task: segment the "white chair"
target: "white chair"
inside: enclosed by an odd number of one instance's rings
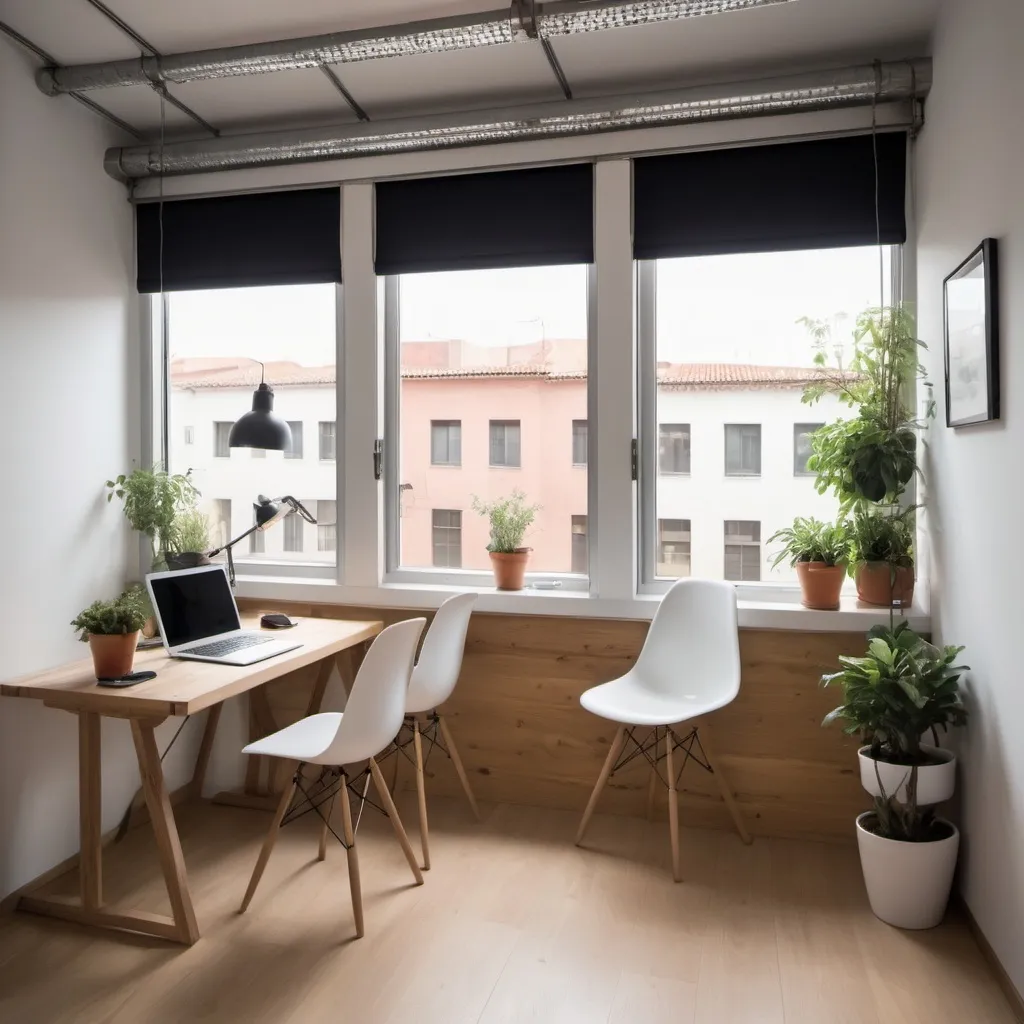
[[[344,713],[330,712],[312,715],[244,747],[243,753],[276,757],[298,762],[291,782],[281,797],[240,908],[243,913],[249,905],[273,849],[282,820],[288,812],[297,787],[322,820],[319,859],[325,859],[328,830],[334,832],[329,822],[335,794],[341,797],[343,836],[336,836],[347,851],[350,888],[357,938],[364,934],[360,880],[349,794],[350,779],[344,766],[366,761],[383,805],[418,885],[424,880],[389,791],[374,757],[390,745],[404,718],[406,696],[417,644],[426,619],[417,617],[387,627],[374,640],[359,669],[349,695]],[[316,791],[308,792],[301,773],[305,763],[326,766]],[[329,805],[326,814],[319,809],[324,802]]]
[[[680,882],[675,750],[683,749],[683,769],[690,758],[714,776],[740,836],[745,843],[751,842],[732,792],[715,764],[706,725],[700,733],[695,722],[681,738],[672,726],[688,722],[729,704],[739,693],[740,671],[736,593],[733,585],[721,581],[679,579],[662,599],[635,665],[624,676],[585,691],[579,700],[585,709],[619,725],[579,827],[575,843],[580,846],[602,790],[613,773],[640,755],[648,760],[652,770],[648,795],[648,814],[652,809],[656,780],[667,785],[673,878]],[[635,733],[638,728],[653,730],[638,740]],[[665,760],[665,779],[660,778],[659,762]],[[623,754],[627,741],[633,745]]]
[[[430,869],[429,837],[424,768],[424,739],[428,744],[427,756],[435,745],[450,757],[474,815],[479,821],[479,810],[466,773],[447,724],[437,710],[452,694],[460,673],[469,621],[476,599],[476,594],[467,593],[450,597],[439,607],[425,636],[409,687],[403,725],[396,739],[395,764],[396,772],[400,753],[408,756],[406,749],[411,742],[414,748],[423,868]],[[439,731],[443,744],[438,740]]]

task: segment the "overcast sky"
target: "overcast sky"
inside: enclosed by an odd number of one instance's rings
[[[809,365],[812,353],[805,329],[795,323],[800,316],[837,319],[838,335],[847,340],[856,313],[879,302],[878,250],[867,247],[804,252],[708,257],[661,261],[658,274],[659,359],[677,362],[754,362],[785,365]],[[583,338],[586,333],[586,267],[572,266],[410,275],[403,279],[401,340],[464,339],[479,345],[503,346],[557,338]],[[172,293],[170,311],[172,356],[241,355],[265,361],[287,359],[309,366],[333,363],[335,347],[334,287],[330,285]]]

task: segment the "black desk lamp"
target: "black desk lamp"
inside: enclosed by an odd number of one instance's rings
[[[316,520],[306,508],[294,497],[287,495],[273,500],[263,495],[259,495],[257,504],[253,506],[255,514],[255,525],[221,547],[208,552],[208,557],[214,557],[223,551],[227,553],[229,583],[235,586],[235,574],[232,551],[235,545],[255,532],[264,532],[292,512],[299,514],[307,523],[315,524]]]

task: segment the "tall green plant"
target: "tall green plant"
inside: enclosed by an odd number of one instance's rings
[[[886,508],[858,508],[854,514],[851,531],[853,563],[885,563],[894,567],[912,567],[914,562],[915,518],[916,506],[901,508],[897,506]]]
[[[489,518],[490,526],[490,540],[488,551],[499,553],[512,553],[522,549],[526,531],[533,522],[541,506],[536,504],[528,505],[524,492],[515,488],[510,496],[490,502],[482,502],[477,496],[473,496],[471,508],[479,514]]]
[[[133,529],[147,536],[150,541],[154,566],[164,563],[166,554],[174,549],[174,524],[176,516],[195,507],[199,494],[187,474],[169,474],[157,465],[150,469],[137,468],[127,475],[123,474],[106,482],[108,503],[115,497],[123,501],[124,514]]]
[[[791,527],[781,529],[770,537],[768,543],[782,542],[782,546],[773,558],[772,569],[788,558],[792,566],[800,562],[822,562],[829,566],[844,565],[849,561],[850,544],[847,524],[841,520],[835,524],[825,523],[813,518],[796,517]]]

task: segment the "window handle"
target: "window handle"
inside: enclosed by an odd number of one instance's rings
[[[373,455],[374,479],[378,481],[382,478],[383,444],[384,445],[383,439],[379,438],[374,440]]]
[[[634,482],[638,480],[638,442],[636,438],[631,440],[631,478]]]

